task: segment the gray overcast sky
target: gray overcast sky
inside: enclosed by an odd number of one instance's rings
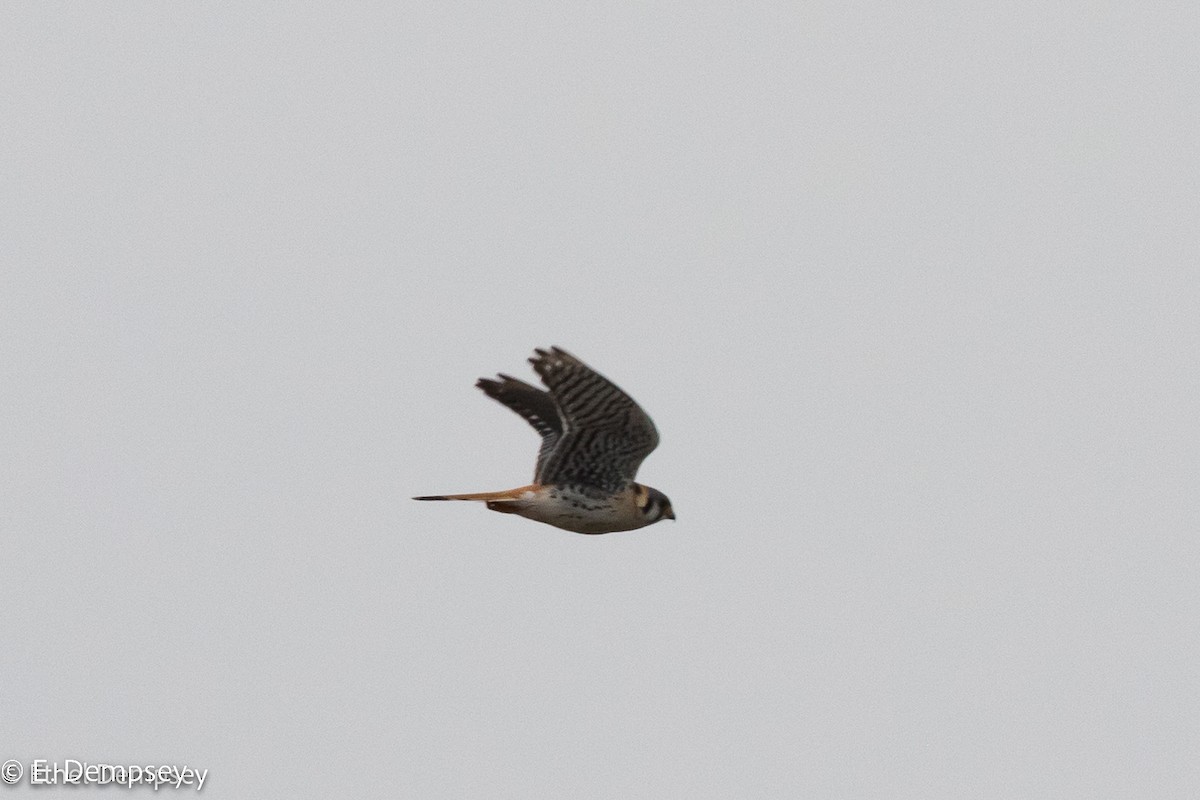
[[[205,797],[636,798],[1194,798],[1200,795],[1200,499],[1200,234],[1200,11],[1169,3],[376,3],[308,5],[244,3],[6,3],[0,11],[0,758],[206,767]],[[525,377],[532,347],[567,347],[631,392],[655,419],[663,440],[638,477],[672,496],[679,518],[639,532],[587,538],[463,504],[414,504],[411,494],[508,488],[529,480],[538,437],[471,384],[500,370]]]

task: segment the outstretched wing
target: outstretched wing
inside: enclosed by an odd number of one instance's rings
[[[555,402],[548,392],[505,374],[500,374],[496,380],[482,378],[475,384],[489,396],[511,409],[527,421],[542,436],[542,444],[538,454],[534,482],[539,483],[544,464],[560,439],[564,429]]]
[[[565,351],[555,347],[549,351],[537,350],[530,362],[550,391],[562,422],[561,434],[552,452],[540,456],[536,483],[574,484],[607,493],[615,493],[632,481],[641,463],[658,444],[658,435],[652,421],[632,399],[614,384]]]

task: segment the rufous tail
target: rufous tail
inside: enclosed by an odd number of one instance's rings
[[[413,500],[430,501],[453,500],[483,501],[512,500],[514,494],[510,491],[502,491],[498,492],[489,492],[445,495],[425,496],[414,497]]]
[[[416,500],[457,500],[480,501],[485,502],[488,509],[505,513],[521,513],[522,495],[526,492],[537,487],[528,486],[506,491],[444,495],[423,496],[412,498]]]

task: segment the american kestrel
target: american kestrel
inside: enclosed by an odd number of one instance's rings
[[[543,437],[532,484],[507,491],[415,497],[416,500],[482,500],[490,510],[515,514],[577,533],[598,534],[637,529],[665,519],[676,519],[670,501],[662,492],[633,481],[639,465],[659,442],[654,424],[644,411],[620,388],[565,351],[553,346],[549,351],[537,349],[530,361],[549,392],[502,373],[497,380],[481,378],[475,386],[522,417]]]

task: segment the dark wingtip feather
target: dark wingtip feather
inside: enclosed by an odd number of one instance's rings
[[[552,370],[566,363],[579,364],[579,360],[565,350],[557,346],[551,346],[548,351],[537,347],[534,351],[536,355],[528,360],[539,374],[543,374],[543,370]]]
[[[508,375],[500,374],[497,379],[481,378],[476,382],[475,386],[491,398],[504,402],[504,397],[512,393],[516,389],[524,383]]]
[[[574,355],[562,348],[557,346],[552,346],[550,349],[551,354],[560,361],[575,363],[582,363]]]

